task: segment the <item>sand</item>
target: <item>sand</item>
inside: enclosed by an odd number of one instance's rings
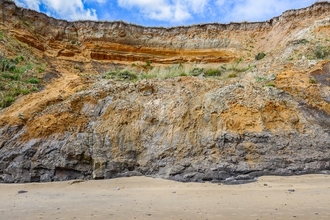
[[[330,175],[305,175],[304,176],[282,177],[260,177],[257,182],[241,185],[223,185],[208,183],[184,183],[144,177],[135,177],[83,182],[75,181],[48,183],[14,184],[0,184],[0,219],[109,219],[256,219],[330,219]],[[18,191],[28,191],[22,193]]]

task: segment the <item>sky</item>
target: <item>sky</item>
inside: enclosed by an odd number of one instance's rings
[[[52,17],[71,21],[82,20],[117,21],[123,21],[145,26],[161,26],[166,27],[216,22],[221,23],[240,22],[247,21],[251,22],[258,21],[265,21],[280,15],[287,10],[307,7],[315,3],[315,0],[219,0],[125,0],[14,0],[18,6],[32,9],[46,14]]]

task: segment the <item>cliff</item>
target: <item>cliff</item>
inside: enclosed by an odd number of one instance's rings
[[[328,172],[330,168],[330,125],[329,42],[330,26],[329,14],[330,2],[317,3],[305,9],[288,11],[266,22],[250,23],[207,24],[184,27],[162,28],[143,27],[121,22],[68,21],[57,20],[31,10],[19,8],[12,2],[0,0],[0,11],[2,38],[0,47],[4,57],[13,58],[22,53],[26,57],[31,56],[35,65],[46,63],[42,72],[35,68],[21,73],[30,72],[43,83],[37,90],[27,95],[20,95],[14,103],[0,111],[0,182],[24,182],[55,181],[71,179],[98,179],[137,175],[145,175],[183,181],[206,181],[236,183],[252,180],[261,175],[290,175],[310,173]],[[219,71],[218,77],[208,75],[208,68]],[[255,59],[255,55],[262,52],[266,55],[263,59]],[[3,71],[1,79],[6,79]]]

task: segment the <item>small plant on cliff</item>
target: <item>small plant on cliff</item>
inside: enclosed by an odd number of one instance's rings
[[[111,71],[107,73],[106,76],[107,79],[115,79],[117,75],[119,72],[120,71]]]
[[[6,72],[1,74],[2,78],[10,79],[15,81],[19,80],[20,76],[20,75],[16,73],[17,74],[9,73]]]
[[[2,98],[4,99],[1,99],[0,104],[0,108],[5,108],[9,106],[15,101],[15,97],[14,97],[10,95],[6,95]]]
[[[36,78],[32,78],[28,79],[28,82],[32,84],[39,84],[40,82],[40,80]]]
[[[309,41],[305,39],[301,39],[293,41],[293,44],[296,45],[300,44],[307,45],[305,44],[309,43]]]
[[[146,60],[146,64],[142,67],[146,70],[149,71],[155,68],[152,66],[150,61],[148,60]]]
[[[137,74],[134,73],[127,70],[122,70],[124,71],[112,71],[108,73],[107,74],[106,78],[111,79],[117,80],[121,80],[134,81],[138,79],[138,78]]]
[[[141,75],[141,79],[150,79],[154,78],[161,79],[165,79],[183,76],[186,76],[191,75],[190,72],[185,69],[182,64],[177,64],[173,65],[165,67],[157,67],[153,68],[148,72]]]
[[[222,75],[222,71],[219,69],[207,69],[204,74],[206,77],[220,76]]]
[[[228,75],[228,78],[234,78],[238,76],[237,73],[232,73]]]
[[[264,81],[268,80],[266,79],[268,78],[256,76],[255,79],[257,83]]]
[[[314,78],[310,78],[309,82],[312,84],[316,84],[317,83],[315,79]]]
[[[252,68],[252,67],[253,66],[249,65],[245,67],[238,67],[238,65],[234,65],[225,70],[227,71],[231,71],[235,73],[245,72]]]
[[[261,52],[262,53],[258,53],[255,57],[256,60],[260,60],[264,58],[266,55],[265,53]]]
[[[84,71],[83,67],[82,67],[78,65],[74,65],[74,69],[81,71],[79,72],[84,72]],[[44,70],[40,68],[38,71],[41,70],[42,71]]]
[[[264,58],[266,55],[265,53],[261,52],[262,53],[258,53],[255,57],[256,60],[260,60]]]
[[[266,86],[271,87],[275,87],[275,84],[272,82],[270,82],[266,84]]]
[[[138,76],[134,73],[127,70],[125,70],[123,71],[118,73],[118,77],[121,79],[128,80],[130,81],[138,79]]]
[[[198,76],[205,73],[203,72],[205,71],[204,68],[194,68],[188,73],[193,76]]]
[[[330,48],[323,46],[317,46],[314,51],[314,53],[317,59],[323,59],[330,55]]]

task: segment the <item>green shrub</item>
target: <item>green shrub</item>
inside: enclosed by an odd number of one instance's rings
[[[28,78],[28,83],[35,84],[39,84],[40,82],[40,80],[36,78],[30,78],[29,80]]]
[[[18,57],[14,58],[16,59],[11,59],[11,63],[12,62],[16,64],[18,64],[20,60],[20,58]]]
[[[205,74],[206,77],[219,76],[221,76],[222,72],[220,69],[207,69],[204,74]]]
[[[138,77],[136,74],[131,72],[127,70],[123,70],[125,71],[120,72],[117,74],[120,79],[129,80],[136,80]]]
[[[322,46],[317,46],[314,51],[315,55],[317,59],[323,59],[327,57],[330,53],[330,52],[329,48]]]
[[[21,89],[21,94],[26,95],[30,93],[30,90],[26,89]]]
[[[4,97],[2,102],[0,104],[2,108],[5,108],[10,106],[15,100],[15,98],[13,96],[9,95],[5,95],[5,97]]]
[[[74,69],[81,71],[79,72],[84,72],[84,68],[83,67],[78,65],[74,65]],[[41,69],[44,71],[43,68],[38,68]]]
[[[16,68],[16,64],[10,63],[11,64],[7,65],[7,69],[11,72],[15,72]]]
[[[310,78],[309,82],[312,84],[316,84],[317,83],[315,79],[314,78]]]
[[[1,70],[2,72],[6,71],[9,67],[9,65],[10,65],[8,60],[6,59],[2,59],[1,62]]]
[[[3,73],[0,75],[4,78],[10,79],[16,81],[18,81],[20,77],[21,76],[17,73],[14,74],[10,73]]]
[[[2,73],[1,76],[2,78],[11,79],[11,74],[7,73]]]
[[[237,73],[232,73],[228,75],[228,78],[234,78],[238,76]]]
[[[23,94],[22,89],[18,86],[13,88],[12,88],[10,92],[11,95],[15,97],[20,95]]]
[[[129,80],[127,81],[137,80],[138,78],[137,74],[131,72],[127,70],[122,70],[124,71],[114,71],[108,72],[106,78],[110,79],[121,80]]]
[[[256,82],[259,82],[257,83],[264,81],[268,80],[264,77],[262,77],[256,76],[255,78]]]
[[[308,42],[309,44],[309,41],[305,39],[300,39],[293,42],[294,45],[300,44],[304,44],[305,46]]]
[[[270,82],[266,84],[266,86],[273,87],[275,87],[275,84],[271,82]]]
[[[24,59],[26,58],[22,55],[21,54],[18,58],[22,61],[26,60]]]
[[[19,61],[24,61],[25,59],[26,58],[22,55],[19,56],[15,58],[10,60],[11,62],[17,64],[21,62]]]
[[[204,73],[204,68],[194,68],[194,69],[190,71],[190,73],[192,76],[196,76],[200,75]]]
[[[227,68],[226,65],[222,65],[220,68],[225,71],[226,71]]]
[[[255,57],[256,60],[259,60],[263,59],[266,55],[266,54],[262,52],[263,53],[258,53]]]
[[[118,71],[111,71],[106,74],[109,76],[115,76],[120,72]]]
[[[37,71],[39,72],[37,73],[43,73],[45,70],[43,68],[39,67]]]

